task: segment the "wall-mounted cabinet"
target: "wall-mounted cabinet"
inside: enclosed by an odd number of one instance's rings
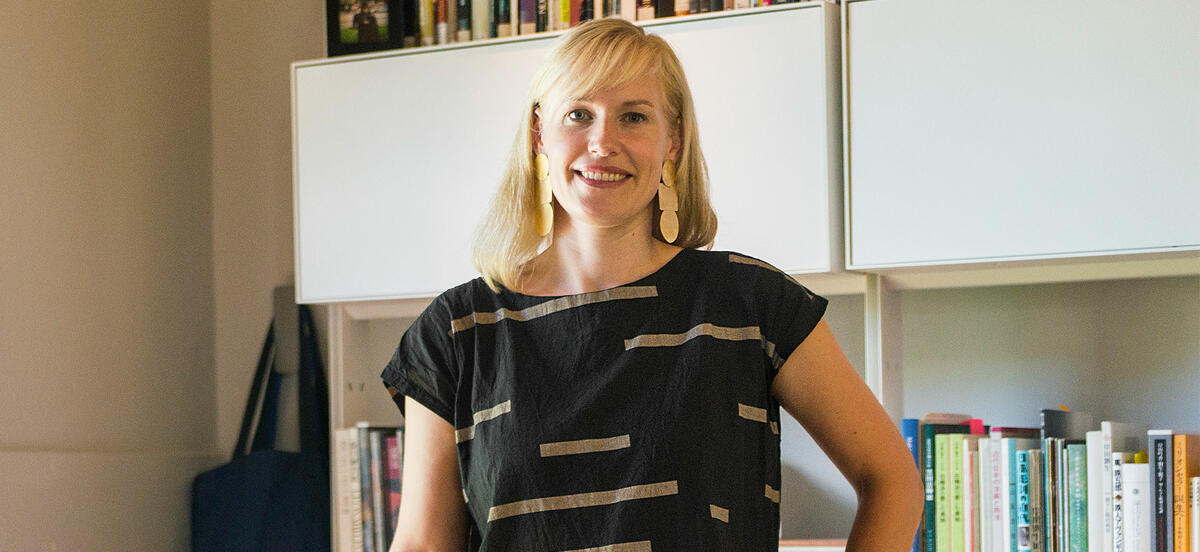
[[[293,91],[297,299],[306,303],[429,297],[475,276],[469,250],[472,237],[504,169],[534,69],[554,42],[554,35],[542,35],[294,64]],[[711,174],[711,197],[721,225],[715,248],[748,251],[794,273],[832,272],[842,268],[839,78],[838,7],[812,3],[649,22],[648,31],[663,36],[676,50],[693,89],[701,140]]]
[[[1200,250],[1200,105],[1194,92],[1200,87],[1200,5],[1178,0],[1149,3],[1067,1],[1061,2],[1006,2],[926,0],[872,0],[848,2],[845,16],[848,266],[853,269]]]

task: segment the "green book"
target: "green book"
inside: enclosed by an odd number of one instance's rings
[[[1087,457],[1085,444],[1068,444],[1067,449],[1067,459],[1069,519],[1069,552],[1089,552],[1088,534]]]
[[[950,552],[950,499],[948,485],[949,481],[950,461],[949,441],[951,434],[937,434],[934,439],[934,454],[935,458],[934,481],[934,490],[936,521],[935,536],[935,551],[942,552]]]
[[[963,448],[964,434],[949,434],[948,438],[949,458],[949,490],[950,546],[950,552],[965,552],[964,539],[965,534],[963,504]]]

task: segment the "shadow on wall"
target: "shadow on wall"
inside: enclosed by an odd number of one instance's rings
[[[782,539],[843,539],[848,536],[855,516],[857,500],[852,487],[801,426],[786,415],[783,419],[783,438],[781,472],[782,481],[781,504]]]

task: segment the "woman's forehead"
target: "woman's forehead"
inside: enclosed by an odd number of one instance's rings
[[[582,102],[632,106],[636,104],[651,107],[661,107],[665,100],[665,92],[664,87],[656,72],[648,72],[636,76],[623,78],[616,81],[599,79],[593,83],[578,83],[570,87],[563,86],[558,90],[552,89],[548,97],[554,103],[567,103]]]

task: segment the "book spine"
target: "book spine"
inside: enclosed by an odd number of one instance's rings
[[[1172,465],[1171,458],[1171,435],[1157,433],[1150,436],[1151,457],[1150,459],[1153,526],[1151,533],[1152,551],[1157,552],[1171,552],[1174,544],[1172,531],[1173,517],[1171,510],[1173,503],[1171,495],[1173,488],[1170,481]]]
[[[371,501],[372,497],[372,489],[371,458],[369,430],[367,426],[360,425],[358,428],[359,486],[361,490],[362,539],[364,552],[381,552],[374,545],[374,509]]]
[[[1112,461],[1113,493],[1112,519],[1113,523],[1113,546],[1114,552],[1124,552],[1125,537],[1124,532],[1124,501],[1123,471],[1124,457],[1119,453],[1114,453]]]
[[[1094,497],[1112,497],[1111,451],[1106,453],[1103,431],[1086,431],[1088,483],[1088,494]],[[1112,548],[1108,543],[1113,541],[1111,498],[1099,498],[1088,502],[1088,528],[1089,542],[1094,544],[1095,552],[1111,552]]]
[[[401,0],[402,5],[401,10],[403,14],[403,48],[409,48],[419,46],[420,31],[419,33],[419,2],[422,0]]]
[[[1086,445],[1073,444],[1067,446],[1068,458],[1068,465],[1070,521],[1070,552],[1088,552],[1087,511],[1088,498],[1087,493]]]
[[[513,31],[511,21],[511,11],[510,0],[497,0],[493,3],[496,7],[495,19],[496,21],[496,37],[502,37],[513,36]]]
[[[1033,448],[1029,453],[1029,462],[1030,484],[1029,489],[1030,527],[1030,543],[1032,552],[1043,552],[1045,519],[1043,507],[1042,493],[1043,487],[1042,483],[1043,475],[1042,450]]]
[[[471,40],[471,0],[456,0],[457,29],[456,34],[456,40],[459,42],[466,42]]]
[[[384,532],[389,550],[397,526],[401,494],[401,451],[398,441],[398,436],[387,436],[386,441],[386,453],[387,483],[385,491],[387,509],[386,512],[387,530]]]
[[[536,0],[536,32],[544,32],[550,30],[550,0]]]
[[[1188,486],[1187,461],[1188,453],[1187,449],[1188,441],[1188,435],[1179,434],[1174,436],[1172,482],[1174,488],[1172,493],[1173,499],[1173,507],[1174,549],[1179,552],[1187,552],[1189,545]]]
[[[369,443],[371,459],[370,467],[372,517],[373,521],[375,550],[382,552],[387,551],[386,540],[386,521],[384,489],[385,467],[383,455],[385,447],[380,429],[372,429],[369,434],[371,439]]]
[[[1005,516],[1005,509],[1004,505],[1006,496],[1004,480],[1005,469],[1003,444],[999,438],[991,440],[992,501],[991,524],[990,532],[992,536],[991,552],[1007,552],[1007,534],[1004,522]]]
[[[963,463],[963,434],[951,434],[947,442],[949,474],[947,491],[948,497],[951,552],[963,552],[965,541],[964,518],[962,505],[964,492]]]
[[[1019,552],[1026,552],[1031,550],[1030,541],[1031,522],[1030,518],[1029,497],[1030,478],[1029,467],[1029,452],[1025,450],[1017,451],[1017,485],[1016,490],[1017,500],[1016,547]]]
[[[979,440],[978,469],[977,479],[979,488],[978,517],[978,526],[979,544],[978,549],[982,552],[992,552],[990,531],[991,521],[992,496],[991,473],[991,440],[985,437]]]
[[[337,552],[363,552],[362,528],[361,490],[359,480],[359,471],[357,435],[357,428],[342,428],[335,431],[336,453],[335,461],[337,470],[335,478],[337,485]]]
[[[446,15],[448,42],[457,42],[458,38],[458,25],[459,21],[457,13],[458,7],[458,0],[446,0]]]
[[[963,549],[967,552],[979,552],[979,531],[978,504],[979,490],[977,473],[978,465],[978,451],[964,447],[963,456],[963,495],[961,505],[963,513]]]
[[[919,471],[921,464],[919,453],[919,420],[912,418],[906,418],[901,421],[901,434]],[[921,539],[922,533],[919,529],[914,537],[911,549],[911,552],[921,552]]]
[[[429,46],[434,44],[435,28],[435,12],[434,0],[418,0],[419,36],[419,42],[421,46]]]
[[[619,7],[619,16],[630,21],[634,21],[637,20],[638,5],[638,0],[620,0]]]
[[[537,0],[517,0],[519,8],[519,34],[524,35],[538,32],[537,24],[538,18],[538,4]]]
[[[1144,552],[1151,549],[1150,544],[1152,529],[1152,503],[1149,467],[1147,464],[1126,463],[1123,467],[1123,487],[1124,491],[1125,541],[1124,545],[1127,552]]]
[[[636,20],[640,21],[645,20],[650,20],[655,18],[655,0],[637,0]],[[662,0],[666,2],[671,0]]]
[[[1190,545],[1189,552],[1200,552],[1200,477],[1191,477],[1189,481],[1190,485],[1189,499],[1190,505]]]
[[[950,538],[949,492],[948,488],[950,467],[949,462],[949,434],[940,434],[935,437],[934,445],[936,458],[934,475],[936,526],[935,524],[936,538],[935,549],[939,552],[947,552],[951,551]]]
[[[691,11],[691,2],[688,0],[675,0],[674,11],[674,15],[677,16],[688,15]]]
[[[924,534],[925,540],[924,548],[926,552],[936,552],[936,507],[935,484],[934,479],[936,458],[935,451],[935,434],[931,428],[927,426],[922,429],[923,433],[924,478],[925,484]]]
[[[441,45],[447,44],[450,40],[448,20],[448,5],[451,0],[436,0],[435,3],[435,43]]]

